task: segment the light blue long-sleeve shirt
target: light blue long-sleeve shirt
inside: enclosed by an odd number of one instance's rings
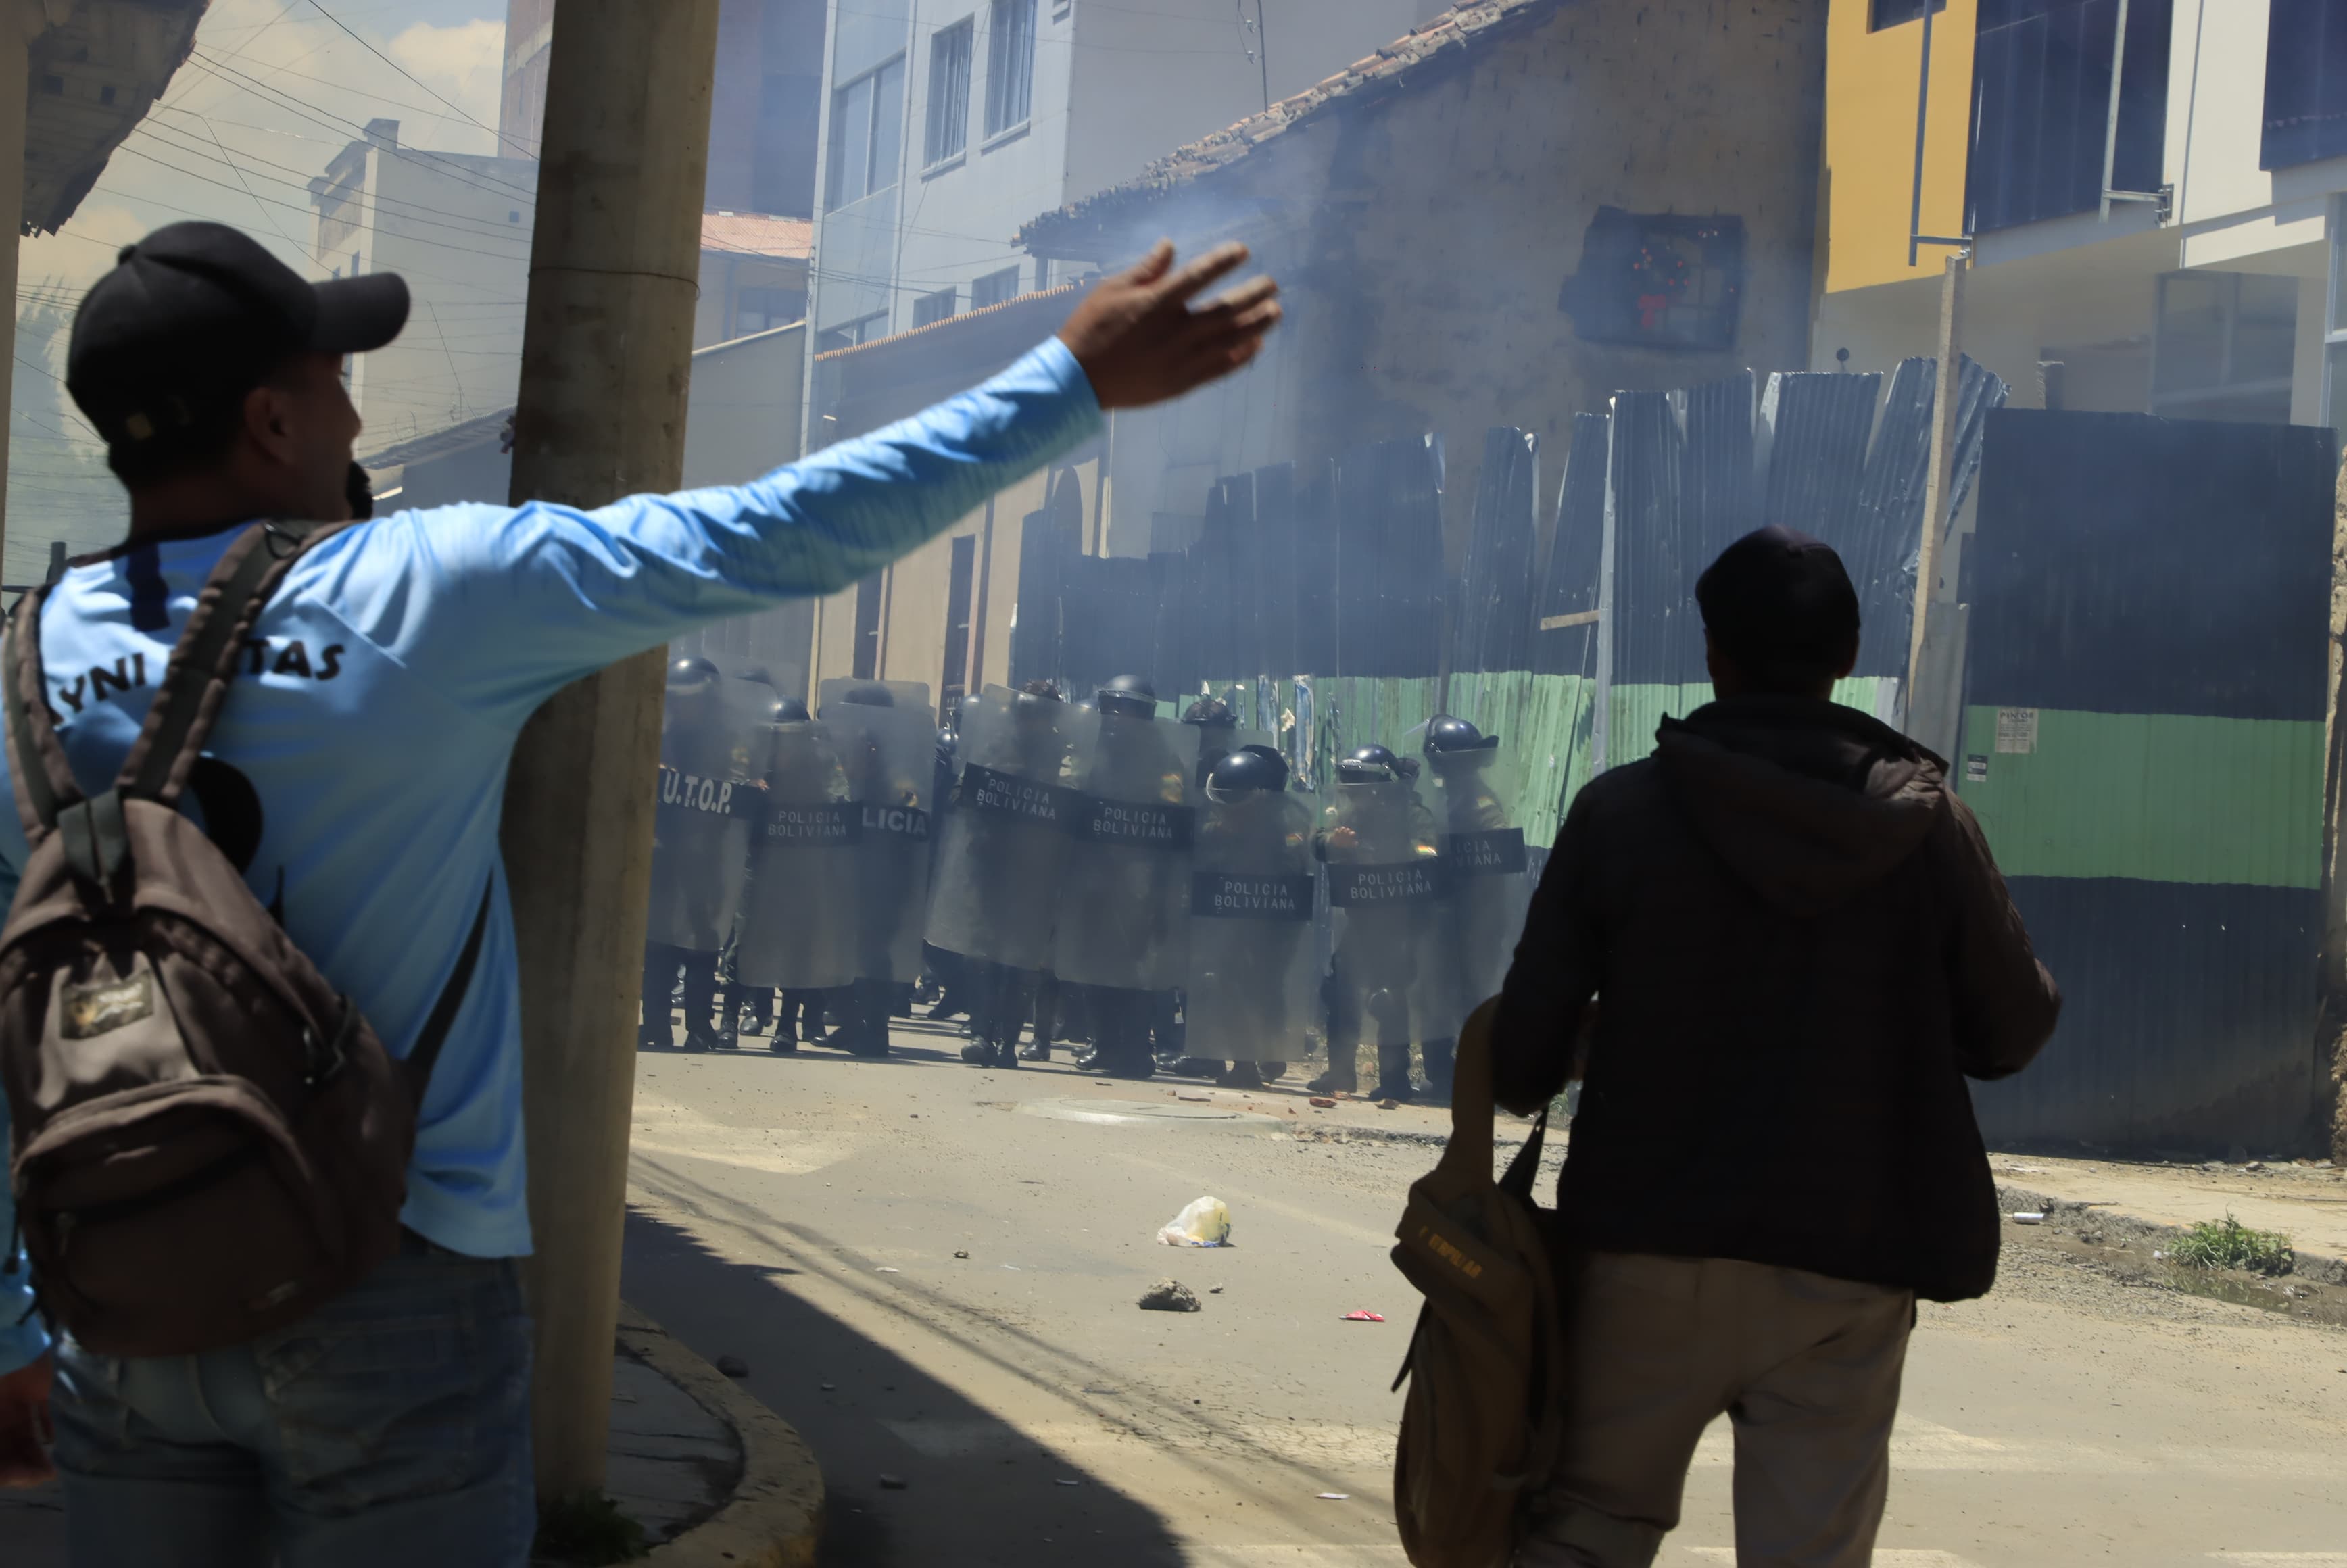
[[[466,1255],[503,1257],[528,1252],[515,938],[497,844],[509,753],[523,722],[559,686],[705,623],[843,588],[915,548],[996,492],[1095,436],[1102,415],[1084,373],[1055,337],[983,385],[888,428],[837,445],[743,486],[628,498],[600,509],[469,505],[399,512],[334,536],[301,559],[261,614],[194,788],[192,809],[224,849],[250,853],[245,879],[331,982],[355,1000],[394,1055],[405,1056],[454,968],[487,884],[494,903],[480,961],[425,1092],[404,1220],[424,1236]],[[85,793],[108,788],[138,731],[201,584],[237,530],[119,549],[68,569],[41,614],[41,655],[62,742]],[[16,1368],[46,1348],[21,1265],[0,1277],[0,1374]],[[0,897],[12,897],[27,847],[16,813],[0,804]],[[0,802],[13,788],[0,754]],[[0,1237],[13,1215],[0,1190]]]

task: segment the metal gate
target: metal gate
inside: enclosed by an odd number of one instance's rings
[[[2281,1151],[2311,1137],[2321,1074],[2315,1044],[2324,754],[2325,663],[2337,440],[2326,428],[2168,421],[2146,415],[2002,410],[1988,415],[1976,529],[1965,564],[1972,610],[1957,788],[1978,815],[2038,949],[2066,996],[2060,1029],[2039,1062],[2016,1079],[1975,1090],[1983,1127],[1992,1140],[2054,1140],[2157,1152]]]

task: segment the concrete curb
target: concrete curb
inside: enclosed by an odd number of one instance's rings
[[[733,1497],[715,1514],[653,1550],[644,1561],[668,1568],[813,1568],[823,1527],[825,1489],[817,1460],[796,1430],[624,1300],[620,1306],[618,1337],[622,1346],[677,1385],[734,1430],[742,1447],[743,1471]]]

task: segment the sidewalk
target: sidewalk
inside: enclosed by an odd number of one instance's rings
[[[743,1444],[736,1429],[669,1375],[627,1348],[616,1348],[607,1491],[623,1512],[643,1526],[650,1544],[658,1545],[704,1522],[734,1496],[744,1470]],[[0,1491],[0,1558],[11,1568],[62,1568],[66,1561],[63,1500],[57,1484],[33,1491]],[[634,1338],[651,1327],[623,1317],[622,1337]]]

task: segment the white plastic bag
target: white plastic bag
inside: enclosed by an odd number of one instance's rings
[[[1164,1245],[1182,1246],[1219,1246],[1230,1245],[1231,1216],[1226,1205],[1218,1198],[1203,1195],[1190,1203],[1168,1225],[1161,1228],[1156,1240]]]

